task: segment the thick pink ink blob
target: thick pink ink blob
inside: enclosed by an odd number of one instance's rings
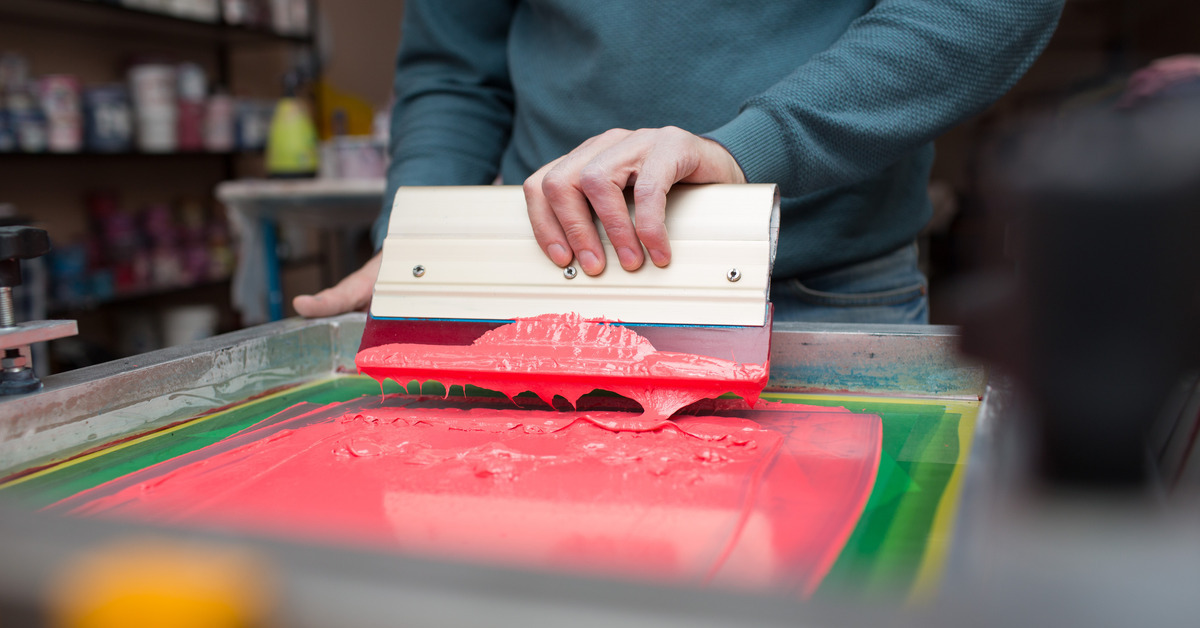
[[[469,384],[513,396],[529,390],[550,404],[554,395],[561,395],[573,404],[583,395],[600,388],[637,400],[649,418],[665,418],[697,400],[733,393],[754,404],[768,381],[768,364],[745,364],[692,354],[657,351],[649,341],[624,326],[587,320],[577,314],[550,314],[516,321],[487,332],[469,346],[410,344],[387,344],[359,351],[355,362],[361,372],[381,381],[388,379],[400,382],[436,380],[447,386]]]
[[[616,412],[563,412],[508,409],[421,407],[422,403],[391,398],[385,408],[375,398],[290,413],[180,458],[153,466],[63,501],[52,508],[83,516],[112,516],[221,527],[310,540],[351,543],[460,560],[686,584],[714,583],[720,586],[811,594],[833,563],[858,520],[873,485],[881,447],[881,419],[834,409],[762,402],[755,410],[739,410],[723,400],[712,405],[721,416],[686,416],[670,422]]]

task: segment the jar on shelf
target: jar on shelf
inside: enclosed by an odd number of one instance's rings
[[[176,67],[168,64],[148,63],[134,66],[128,71],[136,122],[138,149],[148,152],[172,152],[178,148],[177,135],[178,113],[176,80]]]

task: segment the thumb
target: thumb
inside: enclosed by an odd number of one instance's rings
[[[299,315],[308,318],[331,316],[357,310],[365,310],[370,303],[373,287],[376,280],[381,262],[381,254],[377,253],[364,266],[348,276],[334,286],[313,295],[299,295],[293,301],[293,306]]]

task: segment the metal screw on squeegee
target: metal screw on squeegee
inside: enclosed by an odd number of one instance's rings
[[[568,266],[563,270],[563,274],[565,278],[569,280],[573,279],[577,276],[578,272],[576,268],[572,266]]]
[[[726,277],[729,282],[736,282],[740,280],[741,276],[741,272],[736,268],[732,268],[727,272]]]
[[[415,265],[412,270],[413,277],[421,277],[426,273],[426,268],[422,265]]]

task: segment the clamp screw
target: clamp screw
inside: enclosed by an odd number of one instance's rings
[[[12,287],[8,286],[0,286],[0,328],[12,328],[17,326],[13,300]]]
[[[417,264],[412,269],[412,273],[414,277],[422,277],[425,273],[426,270],[424,266]]]
[[[727,272],[726,277],[729,282],[736,282],[740,280],[741,276],[741,272],[736,268],[732,268]]]
[[[573,279],[577,276],[578,272],[576,268],[572,266],[567,266],[569,267],[564,268],[563,273],[564,277],[569,280]]]

